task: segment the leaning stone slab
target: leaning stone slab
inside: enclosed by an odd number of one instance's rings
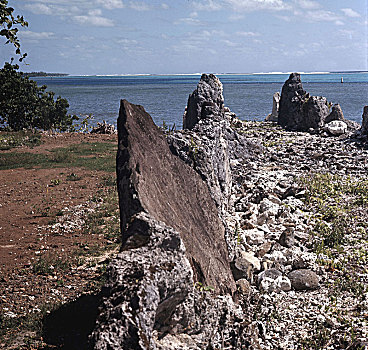
[[[212,312],[216,313],[215,319],[222,318],[222,309],[228,315],[236,315],[236,307],[232,304],[230,295],[235,292],[236,286],[229,265],[227,247],[224,236],[224,227],[218,216],[218,211],[209,193],[208,187],[193,169],[171,153],[165,137],[142,107],[122,100],[118,122],[118,134],[117,173],[122,239],[122,250],[109,267],[108,281],[105,287],[105,296],[91,341],[95,350],[126,349],[153,350],[159,348],[155,334],[164,335],[170,331],[183,333],[186,328],[195,326],[203,341],[208,344],[212,334],[219,332],[216,322],[207,323],[206,318]],[[195,292],[194,285],[213,289],[215,293],[227,294],[230,299],[223,303],[221,309],[216,310],[216,299],[208,301],[197,310],[195,306]],[[206,309],[206,315],[202,315],[198,310]]]
[[[193,169],[171,153],[165,137],[142,106],[132,105],[124,99],[121,104],[118,126],[119,145],[117,159],[118,190],[121,219],[121,225],[123,249],[135,248],[146,244],[150,238],[144,230],[134,228],[134,215],[142,211],[149,213],[155,220],[160,221],[179,232],[185,246],[188,258],[192,266],[195,278],[199,282],[210,285],[219,293],[232,293],[235,289],[235,283],[232,278],[229,264],[227,247],[224,236],[224,227],[218,216],[218,211],[211,197],[207,186],[200,177]]]

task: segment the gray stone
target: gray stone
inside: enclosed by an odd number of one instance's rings
[[[270,269],[260,273],[258,276],[258,285],[260,289],[265,291],[268,292],[272,292],[289,291],[291,288],[291,283],[289,279],[285,276],[283,276],[281,272],[279,270],[275,269]]]
[[[297,270],[291,271],[288,275],[289,280],[290,279],[292,287],[296,290],[310,290],[317,289],[319,286],[319,281],[318,277],[316,273],[310,270],[306,269],[301,269]]]
[[[290,248],[291,247],[295,244],[295,239],[294,230],[292,229],[285,229],[281,234],[279,240],[279,242],[282,246]]]
[[[329,109],[329,104],[325,97],[310,96],[303,88],[299,73],[292,73],[283,86],[281,95],[278,122],[281,126],[289,130],[296,131],[300,131],[317,130],[323,126],[326,118],[330,114]]]
[[[365,106],[363,110],[362,121],[362,134],[364,135],[368,135],[368,106]]]
[[[183,129],[192,129],[199,121],[199,120],[211,117],[219,117],[223,119],[225,114],[224,107],[223,89],[222,84],[216,76],[212,74],[202,74],[200,81],[195,91],[189,95],[187,108],[183,118]]]
[[[164,223],[179,232],[186,248],[186,253],[191,264],[197,281],[214,287],[217,292],[228,293],[236,289],[229,266],[227,246],[224,237],[224,227],[218,216],[218,212],[205,183],[195,171],[170,152],[165,136],[142,107],[131,104],[123,99],[121,106],[118,122],[118,129],[119,145],[117,159],[118,186],[123,249],[135,248],[146,243],[149,239],[145,230],[132,227],[131,221],[135,214],[142,211],[148,212],[153,218]]]
[[[237,290],[241,292],[240,293],[245,295],[249,294],[251,290],[251,286],[247,279],[238,279],[240,280],[236,281]]]
[[[270,114],[266,117],[266,121],[275,122],[279,121],[278,120],[279,108],[280,97],[280,93],[279,92],[275,92],[273,96],[273,102],[272,113]]]
[[[348,131],[348,127],[346,123],[342,121],[338,120],[335,120],[328,123],[324,126],[324,130],[331,134],[332,135],[340,135],[344,134]]]
[[[163,134],[142,107],[131,104],[123,99],[118,120],[118,134],[119,142],[117,158],[118,187],[122,237],[122,252],[110,264],[104,297],[94,331],[90,338],[95,350],[120,349],[140,349],[145,350],[161,348],[154,335],[158,333],[159,338],[168,332],[178,335],[190,327],[197,336],[198,349],[207,347],[215,333],[219,342],[221,330],[218,320],[225,318],[230,325],[242,318],[241,312],[232,302],[231,298],[215,298],[199,297],[204,292],[194,289],[195,282],[200,282],[202,286],[212,288],[215,293],[232,294],[237,290],[229,265],[227,247],[224,236],[225,230],[218,216],[218,211],[204,182],[194,170],[172,154]],[[242,340],[240,327],[236,336]]]
[[[342,109],[341,108],[339,104],[336,104],[332,106],[332,110],[330,114],[326,117],[325,122],[326,124],[331,122],[332,121],[343,121],[345,120]]]

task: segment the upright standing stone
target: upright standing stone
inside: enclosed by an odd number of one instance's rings
[[[310,129],[319,129],[324,126],[326,117],[329,115],[329,105],[326,98],[322,97],[310,96],[303,88],[299,73],[292,73],[283,86],[281,95],[278,122],[280,125],[288,130],[295,131],[307,131]]]
[[[202,74],[201,78],[196,89],[193,93],[189,95],[186,111],[183,118],[183,129],[193,129],[196,124],[202,119],[211,117],[224,118],[225,113],[224,108],[223,87],[219,79],[214,74]]]
[[[270,114],[266,117],[266,121],[278,122],[279,108],[280,98],[280,94],[279,92],[275,92],[273,96],[273,102],[272,113]]]
[[[364,135],[368,135],[368,106],[365,106],[363,110],[362,123],[362,134]]]

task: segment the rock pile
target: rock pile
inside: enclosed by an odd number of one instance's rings
[[[167,132],[165,139],[142,108],[123,101],[119,121],[118,181],[124,246],[110,267],[105,299],[92,339],[96,349],[254,349],[343,348],[365,346],[368,335],[364,318],[368,312],[367,291],[368,275],[364,267],[364,253],[368,248],[364,234],[368,218],[365,210],[355,206],[357,202],[366,200],[368,153],[357,141],[346,137],[332,138],[320,133],[288,132],[271,123],[241,122],[223,104],[222,88],[213,76],[202,76],[200,83],[189,99],[183,130]],[[281,98],[279,123],[289,129],[323,128],[332,123],[344,122],[341,109],[335,104],[330,114],[328,102],[323,98],[307,96],[302,87],[299,75],[293,73],[284,86]],[[336,182],[343,205],[330,198],[311,199],[308,187],[313,178],[321,178],[328,182],[328,189]],[[360,218],[351,223],[352,230],[346,229],[346,241],[337,235],[345,221],[338,221],[338,217]],[[331,231],[332,236],[318,237],[318,228],[328,231],[334,224],[339,225]],[[317,251],[332,239],[343,246]],[[363,121],[363,130],[368,131],[366,106]],[[352,189],[351,179],[359,183],[358,192]],[[213,288],[225,295],[219,296],[209,291]],[[321,214],[319,210],[326,207],[330,210]],[[340,207],[350,210],[347,214],[340,211]],[[237,289],[234,294],[234,277]],[[315,188],[323,185],[318,181]],[[237,304],[230,297],[231,292]]]
[[[91,129],[91,133],[100,134],[116,134],[117,132],[117,131],[114,125],[110,124],[108,124],[104,119],[102,123],[98,122],[96,127],[93,127],[92,131]]]
[[[343,114],[341,107],[337,104],[333,105],[324,97],[316,96],[312,96],[303,89],[302,83],[300,78],[300,74],[293,72],[283,86],[280,101],[278,120],[278,124],[288,130],[295,131],[307,131],[320,132],[325,131],[332,135],[339,135],[344,134],[349,130],[353,132],[360,128],[357,123],[345,120]]]

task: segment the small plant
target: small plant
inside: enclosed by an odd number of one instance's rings
[[[50,181],[52,186],[57,186],[61,184],[62,182],[62,180],[60,179],[53,179]]]
[[[213,292],[215,290],[214,287],[210,286],[206,286],[204,285],[200,282],[196,282],[194,285],[195,288],[201,292]]]
[[[74,173],[72,173],[68,175],[67,174],[66,179],[68,181],[77,181],[81,180],[81,177]]]

